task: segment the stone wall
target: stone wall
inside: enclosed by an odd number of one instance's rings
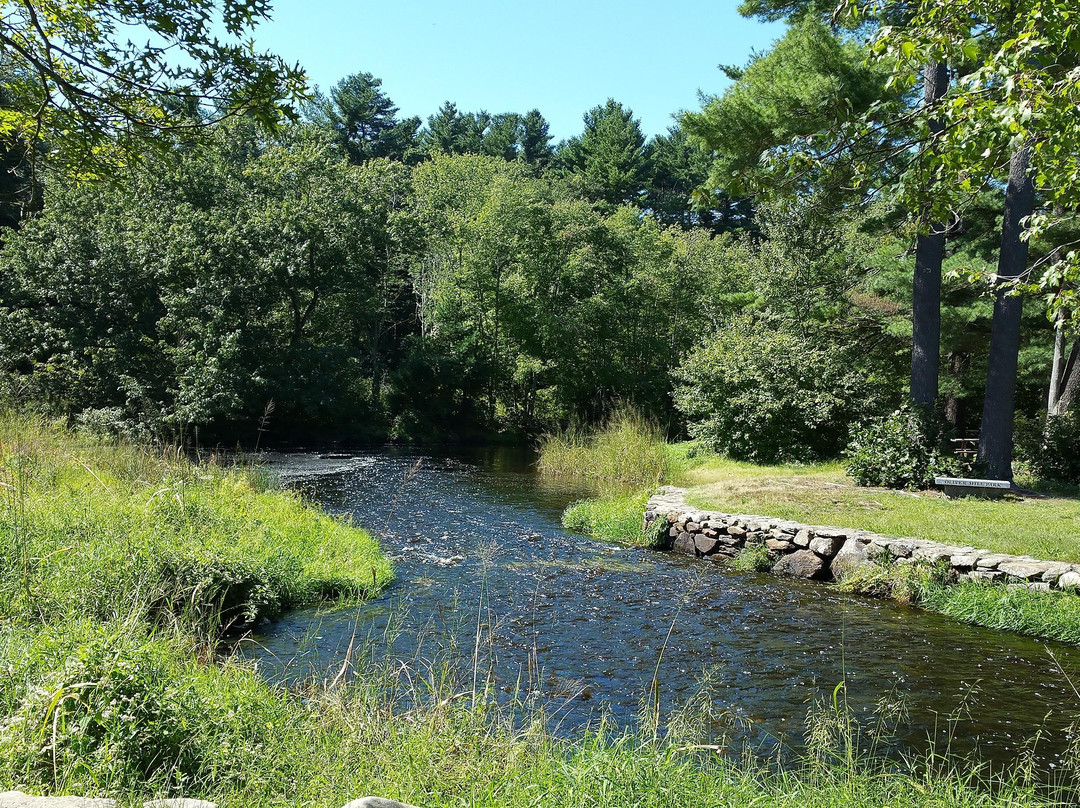
[[[1064,589],[1076,591],[1080,586],[1080,564],[1045,561],[1026,556],[1013,556],[967,546],[957,546],[910,538],[897,538],[855,529],[811,525],[759,516],[707,511],[687,506],[685,489],[663,487],[646,503],[645,528],[652,530],[657,519],[666,521],[666,548],[681,553],[719,561],[736,557],[745,547],[765,547],[775,574],[821,580],[841,580],[863,566],[878,567],[885,563],[946,563],[957,577],[1023,585],[1038,590]]]

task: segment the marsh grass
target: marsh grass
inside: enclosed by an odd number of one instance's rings
[[[656,486],[673,475],[679,464],[677,454],[671,452],[660,428],[636,412],[624,409],[614,413],[601,429],[588,432],[574,426],[559,433],[549,433],[541,439],[538,469],[543,474],[577,476],[636,488]]]
[[[638,546],[653,547],[659,546],[664,537],[654,534],[646,534],[643,527],[644,508],[649,495],[645,493],[615,493],[607,497],[580,500],[567,507],[562,516],[562,525],[568,529],[602,539]]]

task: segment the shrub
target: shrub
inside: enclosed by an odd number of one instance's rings
[[[940,420],[920,408],[906,404],[889,415],[855,431],[846,454],[845,467],[847,472],[858,485],[897,488],[925,488],[932,485],[935,476],[958,474],[961,470],[961,463],[943,447],[943,439],[946,433]]]
[[[846,443],[850,425],[866,409],[872,386],[854,370],[845,350],[831,346],[825,350],[806,337],[748,318],[737,318],[705,344],[695,350],[675,372],[675,404],[687,419],[689,433],[717,451],[736,459],[765,463],[790,461],[805,462],[837,457]]]
[[[1023,461],[1032,475],[1045,480],[1056,480],[1075,484],[1080,483],[1080,411],[1073,410],[1057,416],[1033,418],[1017,418],[1015,437],[1017,459]]]

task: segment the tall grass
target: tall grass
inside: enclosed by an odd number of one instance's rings
[[[632,410],[625,409],[615,412],[601,429],[589,432],[574,427],[558,433],[549,433],[541,439],[539,469],[543,474],[579,476],[630,487],[656,486],[671,477],[678,465],[677,456],[670,451],[662,431],[658,426]]]
[[[735,753],[701,730],[709,723],[688,704],[664,737],[642,730],[615,731],[603,721],[575,737],[559,737],[549,731],[543,710],[521,702],[497,705],[483,687],[471,698],[467,670],[456,677],[449,663],[408,663],[391,668],[360,666],[359,675],[340,687],[316,681],[291,693],[265,684],[250,668],[230,662],[208,667],[193,660],[190,642],[175,633],[148,633],[144,625],[71,623],[63,629],[0,638],[0,696],[6,715],[0,735],[0,786],[39,792],[111,795],[132,803],[151,796],[183,795],[213,800],[225,808],[295,806],[337,808],[354,797],[375,793],[419,805],[530,808],[538,806],[670,808],[755,805],[777,808],[875,808],[1040,806],[1053,804],[1019,773],[994,779],[976,766],[922,762],[910,768],[868,753],[857,735],[856,722],[840,699],[827,700],[812,709],[808,749],[785,767]]]
[[[106,620],[137,614],[152,620],[180,620],[211,636],[233,623],[257,621],[294,606],[340,595],[363,597],[378,591],[392,579],[391,565],[368,533],[305,504],[296,494],[268,489],[265,476],[248,470],[193,464],[177,453],[78,438],[59,426],[23,416],[0,416],[0,618],[53,622],[77,615]]]

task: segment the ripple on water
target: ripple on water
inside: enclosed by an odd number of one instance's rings
[[[269,466],[288,484],[301,487],[330,510],[348,514],[380,536],[384,549],[395,561],[399,580],[382,596],[358,609],[299,610],[267,628],[244,648],[273,679],[337,671],[357,629],[371,654],[408,661],[438,653],[456,655],[465,668],[471,664],[478,613],[482,629],[482,663],[502,693],[534,693],[554,704],[561,730],[572,731],[603,713],[624,724],[634,723],[659,661],[659,694],[662,716],[693,700],[712,732],[766,748],[774,738],[798,739],[814,700],[827,697],[844,680],[849,707],[869,724],[874,716],[904,708],[893,736],[895,749],[925,749],[928,740],[995,761],[1012,760],[1040,728],[1045,730],[1034,757],[1052,767],[1071,742],[1067,727],[1080,713],[1080,700],[1061,671],[1080,671],[1079,649],[958,624],[943,617],[886,602],[858,598],[821,584],[735,571],[693,559],[597,542],[564,531],[558,522],[563,508],[584,491],[534,475],[520,456],[496,452],[456,456],[390,451],[353,456],[304,454],[272,457]]]

